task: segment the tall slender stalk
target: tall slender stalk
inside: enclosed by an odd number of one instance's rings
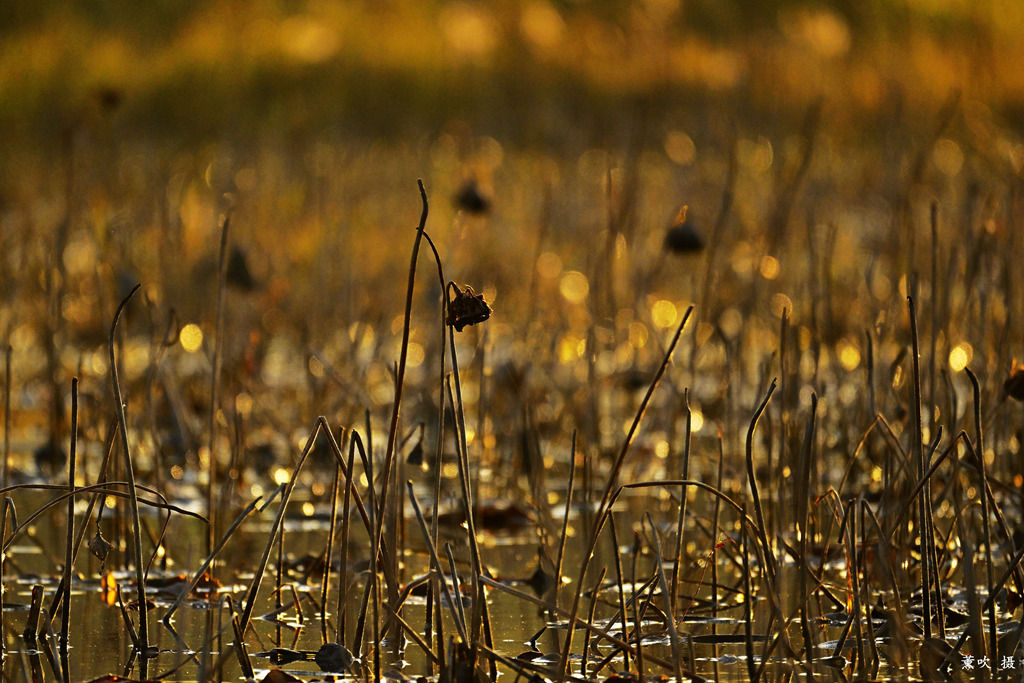
[[[13,500],[9,497],[4,497],[0,509],[0,545],[0,634],[6,634],[6,622],[3,612],[5,590],[2,590],[7,554],[3,549],[7,547],[8,537],[7,531],[9,519],[12,523],[12,530],[17,531],[16,515]],[[0,637],[0,653],[6,654],[6,637]]]
[[[621,634],[622,640],[628,642],[628,626],[623,571],[617,531],[613,516],[609,524],[612,540],[614,561],[616,573],[617,592],[619,600],[619,616],[622,626]],[[629,672],[629,652],[627,650],[623,652],[624,664],[625,669]]]
[[[133,546],[139,608],[139,628],[138,633],[143,672],[148,654],[148,608],[146,600],[145,579],[145,570],[142,552],[141,526],[138,497],[135,483],[134,472],[128,436],[128,430],[124,404],[118,378],[117,361],[115,354],[115,335],[118,321],[122,311],[141,285],[137,284],[121,302],[115,312],[109,335],[109,353],[111,380],[124,460],[125,476],[126,476],[132,525]]]
[[[808,613],[810,604],[809,581],[813,578],[807,563],[810,531],[810,516],[809,512],[811,459],[813,455],[813,448],[818,400],[816,394],[812,393],[811,402],[811,412],[805,432],[803,444],[800,453],[800,467],[797,477],[796,506],[796,522],[800,531],[799,537],[800,589],[801,598],[807,601],[801,611],[801,627],[804,639],[804,648],[807,663],[813,662],[815,645],[814,633],[810,627],[810,617]]]
[[[429,208],[426,191],[422,180],[417,180],[422,202],[422,211],[413,246],[408,279],[401,344],[398,365],[395,380],[395,393],[384,463],[380,478],[381,486],[381,493],[376,516],[377,522],[373,534],[372,552],[375,557],[381,551],[383,532],[383,517],[390,497],[392,472],[394,464],[400,413],[403,394],[411,325],[411,316],[418,255],[423,236]],[[389,594],[397,598],[398,585],[391,586],[389,581]]]
[[[429,234],[424,229],[422,233],[428,244],[434,257],[438,273],[441,304],[440,309],[440,355],[437,439],[432,473],[433,489],[432,504],[434,512],[431,519],[430,532],[430,540],[436,548],[438,541],[439,509],[440,505],[446,416],[445,401],[446,356],[448,333],[446,322],[448,314],[448,301],[443,270],[439,254]],[[428,639],[434,632],[438,660],[442,671],[445,666],[445,649],[444,629],[439,579],[436,573],[431,573],[431,582],[426,602],[425,635]]]
[[[673,610],[676,608],[678,587],[684,542],[684,526],[687,508],[687,498],[685,488],[680,491],[680,505],[678,513],[676,529],[676,541],[669,593]],[[683,403],[685,418],[685,429],[681,478],[686,480],[689,475],[689,469],[692,423],[692,413],[689,403],[689,389],[684,389],[683,398]]]
[[[352,476],[356,446],[355,434],[349,439],[349,452],[347,466],[344,472],[346,480],[342,509],[342,521],[338,597],[336,642],[344,644],[347,632],[346,624],[348,615],[347,604],[349,585],[349,557],[351,500],[354,482]]]
[[[912,454],[914,461],[917,465],[919,478],[924,481],[926,469],[923,445],[922,407],[919,342],[916,311],[913,298],[907,296],[910,320],[912,344],[913,415]],[[927,497],[923,491],[918,495],[918,518],[919,526],[917,530],[920,541],[922,572],[921,580],[923,607],[923,626],[925,639],[931,638],[932,607],[930,597],[930,556],[926,549],[927,537],[926,527],[928,518],[927,509]]]
[[[74,525],[75,487],[77,451],[78,409],[78,378],[74,376],[72,380],[71,413],[71,433],[68,466],[68,488],[66,542],[62,588],[64,592],[62,605],[61,632],[59,642],[61,650],[67,651],[69,638],[70,620],[70,603],[71,583],[73,575],[74,547],[75,536]]]
[[[753,599],[749,560],[749,544],[747,531],[743,528],[741,535],[742,578],[743,604],[743,615],[745,643],[745,656],[747,668],[748,680],[752,683],[758,683],[759,677],[753,643],[753,614],[752,609]],[[746,509],[744,504],[742,513],[746,515]]]
[[[982,520],[985,547],[986,569],[987,586],[994,586],[991,528],[989,518],[989,507],[987,491],[988,487],[988,479],[985,460],[983,425],[981,419],[980,396],[980,386],[976,376],[969,368],[964,368],[972,384],[974,416],[976,431],[976,452],[981,480],[981,498]],[[987,616],[989,623],[989,646],[991,661],[996,663],[998,654],[997,627],[994,600],[987,603]]]
[[[215,491],[217,474],[216,419],[218,408],[225,314],[224,297],[226,286],[228,236],[231,218],[230,212],[222,220],[217,277],[217,295],[214,344],[210,384],[210,405],[208,417],[208,471],[206,509],[209,523],[206,541],[206,553],[210,554],[215,543],[216,529]]]
[[[321,586],[320,607],[321,639],[323,644],[328,642],[327,625],[327,614],[333,552],[337,528],[341,466],[336,461],[334,469],[334,473],[331,490],[331,515],[326,546],[323,557],[324,567]]]
[[[746,464],[748,480],[755,512],[758,538],[764,557],[765,568],[770,581],[774,583],[776,572],[776,567],[774,554],[767,538],[765,521],[760,498],[757,487],[755,472],[753,464],[753,437],[758,420],[764,411],[776,388],[776,380],[773,379],[764,397],[750,420],[746,438]]]
[[[570,451],[570,464],[569,475],[566,490],[565,507],[555,566],[555,587],[553,600],[557,607],[559,602],[565,545],[568,537],[568,523],[572,507],[573,493],[576,469],[576,451],[577,432],[574,428],[572,435]],[[621,582],[621,572],[619,578]]]
[[[0,486],[7,489],[8,483],[8,477],[10,454],[11,403],[11,365],[12,347],[9,343],[5,345],[4,363],[5,365],[4,386],[4,431],[3,452],[2,475],[0,475]]]
[[[580,675],[586,678],[589,661],[590,646],[589,641],[589,634],[594,622],[595,613],[599,595],[605,576],[607,570],[603,569],[601,573],[594,585],[594,587],[591,591],[587,622],[588,635],[583,649],[580,667]]]

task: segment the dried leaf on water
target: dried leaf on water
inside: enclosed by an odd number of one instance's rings
[[[341,673],[347,671],[353,660],[352,654],[341,644],[334,642],[329,642],[324,644],[316,654],[314,660],[322,671]]]
[[[520,502],[509,502],[497,500],[481,501],[474,512],[474,519],[478,529],[494,532],[520,530],[535,525],[535,516],[529,508]],[[461,507],[448,512],[444,512],[439,515],[438,520],[439,524],[446,526],[459,526],[465,523],[465,512]]]
[[[152,577],[147,580],[147,588],[152,588],[160,595],[178,597],[187,587],[192,578],[183,574],[168,577]],[[197,583],[194,590],[199,593],[211,594],[221,586],[220,582],[210,576],[209,572],[204,572]]]

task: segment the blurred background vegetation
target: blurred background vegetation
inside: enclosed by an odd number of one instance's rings
[[[691,131],[724,118],[782,124],[791,129],[809,103],[820,98],[827,103],[828,128],[871,134],[871,123],[897,115],[913,118],[937,107],[956,88],[969,99],[988,103],[1012,125],[1024,123],[1024,53],[1017,47],[1024,24],[1024,5],[1014,0],[775,0],[771,2],[744,0],[345,0],[153,0],[142,4],[125,0],[8,0],[0,5],[0,132],[8,146],[60,143],[61,132],[92,117],[116,113],[117,135],[196,140],[337,134],[344,138],[398,138],[435,134],[456,121],[477,133],[532,146],[603,140],[643,120],[689,117]]]
[[[1016,350],[981,343],[990,307],[1014,300],[1001,278],[1012,266],[980,267],[980,254],[1017,258],[1012,236],[1022,200],[1024,105],[1024,4],[1013,0],[373,0],[49,0],[4,0],[0,9],[0,335],[14,348],[15,377],[40,377],[52,400],[82,366],[95,372],[97,396],[106,390],[104,348],[111,312],[133,282],[144,282],[151,338],[186,322],[212,333],[220,220],[233,207],[231,242],[252,268],[229,295],[224,373],[276,382],[302,375],[312,352],[338,367],[370,367],[353,385],[382,387],[371,402],[385,404],[408,262],[393,247],[408,244],[421,210],[414,179],[423,178],[431,198],[430,230],[449,278],[472,284],[496,309],[487,331],[492,344],[541,367],[572,367],[596,343],[599,373],[628,372],[662,358],[650,332],[671,329],[691,302],[699,303],[696,342],[716,369],[724,363],[712,335],[749,344],[750,376],[735,384],[756,388],[762,354],[773,353],[782,312],[804,322],[802,349],[818,336],[843,359],[843,374],[861,366],[863,329],[875,320],[879,337],[905,341],[882,323],[904,318],[905,295],[929,265],[929,201],[940,198],[949,273],[969,273],[943,306],[964,300],[936,351],[940,357],[966,338],[985,354],[988,376],[1001,376]],[[701,261],[665,255],[665,227],[683,203],[710,246]],[[493,204],[484,216],[465,211],[451,199],[472,181]],[[300,425],[330,411],[320,394],[311,391]],[[417,368],[440,352],[423,336],[413,339]],[[694,391],[691,402],[718,400],[718,386]],[[368,398],[339,398],[358,418]],[[426,286],[418,291],[429,311],[441,293]],[[60,434],[60,414],[39,431]],[[588,342],[594,320],[607,328]],[[969,309],[986,292],[1004,292]]]

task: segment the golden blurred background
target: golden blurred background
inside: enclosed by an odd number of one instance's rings
[[[303,135],[328,130],[347,136],[396,137],[434,133],[457,120],[479,133],[539,145],[563,144],[567,135],[607,135],[625,115],[663,116],[683,109],[707,117],[784,119],[822,97],[836,126],[859,129],[901,107],[919,113],[938,106],[954,89],[994,107],[1011,121],[1024,119],[1024,53],[1017,47],[1024,23],[1024,6],[1011,0],[838,0],[834,2],[713,0],[530,0],[446,1],[212,0],[205,2],[103,0],[11,1],[0,7],[0,133],[8,145],[50,139],[71,124],[116,108],[120,134],[194,138]]]

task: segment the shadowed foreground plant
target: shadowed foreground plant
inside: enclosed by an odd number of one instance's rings
[[[445,323],[460,332],[467,326],[474,325],[485,321],[490,317],[492,310],[485,300],[482,294],[476,294],[470,286],[466,285],[464,290],[455,282],[450,282],[448,285],[449,291],[453,289],[455,293],[454,298],[448,298],[448,311]]]

